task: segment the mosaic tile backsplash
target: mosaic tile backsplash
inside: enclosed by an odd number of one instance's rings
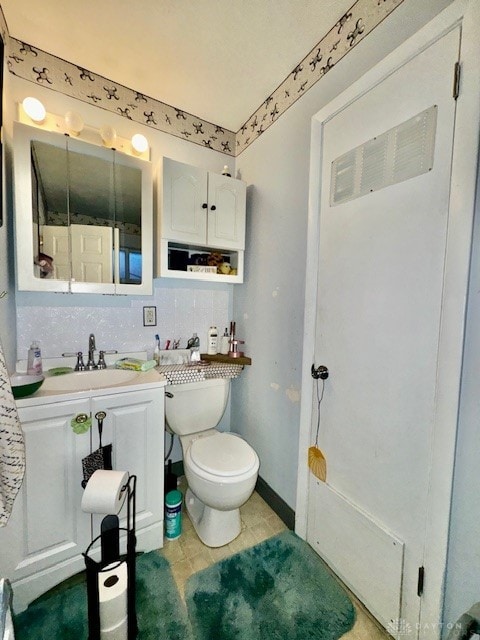
[[[176,288],[163,288],[156,286],[153,296],[147,298],[117,297],[98,297],[102,306],[64,306],[65,297],[61,294],[51,294],[43,307],[40,303],[30,306],[17,306],[17,359],[25,359],[29,346],[33,340],[39,341],[43,357],[58,357],[64,352],[88,351],[88,334],[95,333],[97,349],[115,349],[120,352],[147,351],[149,357],[153,355],[156,332],[160,335],[162,349],[166,340],[180,340],[180,348],[184,348],[189,337],[196,331],[201,340],[201,351],[206,350],[208,328],[215,324],[221,334],[230,321],[231,293],[227,290]],[[143,306],[157,306],[157,327],[143,327]],[[55,307],[56,295],[60,296],[60,303]],[[75,295],[72,302],[78,299]]]
[[[150,127],[232,156],[237,156],[281,117],[284,112],[322,78],[346,55],[381,23],[404,0],[357,0],[352,6],[324,36],[278,87],[259,107],[236,133],[221,127],[106,78],[11,37],[7,41],[7,65],[10,72],[36,84],[49,88]],[[0,22],[0,28],[7,29],[2,14]]]

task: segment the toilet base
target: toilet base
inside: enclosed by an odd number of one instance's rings
[[[213,547],[220,547],[225,545],[234,540],[241,532],[241,525],[240,512],[239,508],[227,511],[221,511],[205,505],[188,487],[186,494],[185,501],[186,508],[195,530],[199,538],[206,546]]]

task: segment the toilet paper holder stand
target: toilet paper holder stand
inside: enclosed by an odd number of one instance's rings
[[[106,514],[101,523],[101,534],[94,539],[83,554],[86,567],[87,595],[88,609],[88,640],[100,640],[101,633],[99,578],[101,573],[110,565],[116,562],[126,562],[127,568],[127,640],[133,640],[137,637],[138,631],[136,612],[136,580],[135,557],[136,542],[135,529],[136,497],[136,475],[130,475],[122,491],[126,491],[127,514],[126,521],[126,527],[119,527],[118,514]],[[120,554],[120,532],[126,532],[126,554]],[[100,542],[101,561],[96,561],[92,556]]]

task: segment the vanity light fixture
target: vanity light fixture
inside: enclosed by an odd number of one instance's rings
[[[28,97],[23,100],[22,105],[25,112],[31,119],[34,123],[41,124],[44,122],[46,115],[46,110],[43,104],[37,99],[33,97]]]
[[[147,151],[149,147],[148,141],[144,135],[140,134],[136,134],[132,136],[131,141],[132,146],[135,152],[141,154]]]
[[[79,135],[84,127],[84,122],[81,116],[77,113],[73,111],[68,111],[65,115],[64,119],[68,132],[74,135]]]
[[[115,143],[117,137],[116,130],[112,126],[108,125],[103,125],[100,129],[99,133],[105,146],[112,147]]]

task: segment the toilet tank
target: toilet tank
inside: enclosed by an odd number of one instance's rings
[[[173,397],[165,397],[165,417],[168,427],[179,436],[187,435],[216,427],[223,415],[227,403],[230,385],[230,378],[214,378],[196,382],[167,386],[166,391],[172,393]]]

